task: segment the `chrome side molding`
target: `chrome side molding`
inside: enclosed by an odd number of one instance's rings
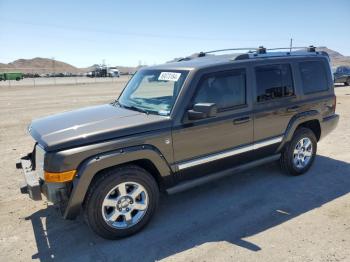
[[[190,189],[191,188],[196,187],[209,182],[234,174],[241,172],[254,167],[278,160],[280,158],[280,154],[276,154],[276,155],[269,156],[264,158],[253,161],[242,165],[236,166],[227,170],[222,171],[204,176],[205,177],[200,177],[196,179],[187,181],[179,184],[166,190],[167,194],[173,194]]]
[[[281,142],[283,138],[283,135],[269,139],[261,141],[248,145],[230,150],[218,153],[212,154],[207,156],[192,160],[186,161],[182,163],[178,164],[177,168],[179,169],[177,170],[182,170],[191,167],[203,164],[217,160],[236,155],[254,150],[271,145]]]

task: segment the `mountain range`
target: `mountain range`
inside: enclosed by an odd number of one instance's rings
[[[40,74],[51,73],[55,72],[58,73],[62,73],[66,72],[75,74],[88,72],[94,69],[96,65],[84,68],[79,68],[64,62],[47,58],[36,57],[32,59],[19,59],[14,61],[7,64],[3,63],[0,63],[0,70],[16,70],[20,71],[24,73],[32,73],[34,72]],[[350,56],[345,56],[336,51],[333,50],[326,47],[321,47],[316,49],[319,51],[324,51],[328,53],[331,59],[332,67],[343,66],[350,66]],[[116,66],[121,73],[131,73],[135,72],[137,68],[135,67]],[[195,56],[194,54],[190,56]]]
[[[0,70],[2,69],[7,71],[14,70],[20,71],[24,73],[36,73],[40,74],[53,73],[53,72],[58,73],[71,73],[75,74],[84,73],[94,70],[97,65],[93,65],[89,67],[83,68],[79,68],[67,63],[60,61],[47,58],[36,57],[32,59],[19,59],[14,61],[7,64],[3,63],[0,63]],[[137,69],[135,67],[116,66],[121,73],[132,73]]]

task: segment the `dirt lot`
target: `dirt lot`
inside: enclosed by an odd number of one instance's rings
[[[95,236],[87,227],[80,218],[75,221],[64,221],[56,209],[45,202],[33,202],[26,196],[19,193],[18,185],[22,179],[21,175],[14,167],[19,156],[31,150],[34,143],[26,133],[26,125],[34,118],[80,107],[108,102],[117,96],[123,85],[122,80],[118,82],[70,86],[0,87],[0,166],[2,167],[0,189],[0,261],[27,261],[31,259],[39,259],[45,261],[152,261],[156,260],[177,261],[345,261],[350,261],[350,87],[337,87],[338,102],[337,110],[341,117],[339,125],[334,133],[319,143],[318,156],[313,167],[307,175],[299,177],[289,177],[282,174],[276,164],[264,166],[220,180],[208,185],[175,195],[162,197],[158,212],[148,227],[142,232],[129,238],[118,241],[108,241]]]

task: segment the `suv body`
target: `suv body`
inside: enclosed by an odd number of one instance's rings
[[[22,193],[28,193],[33,200],[40,200],[42,193],[52,202],[60,205],[64,219],[74,219],[82,208],[89,224],[95,232],[106,238],[117,238],[135,233],[147,223],[155,210],[159,191],[176,192],[243,169],[279,159],[287,172],[294,175],[302,174],[310,167],[315,155],[317,142],[336,127],[339,117],[335,112],[336,101],[328,55],[314,50],[308,52],[268,53],[258,51],[254,53],[212,56],[201,53],[199,57],[145,68],[135,74],[117,101],[111,104],[91,107],[52,116],[33,121],[29,128],[30,133],[36,142],[33,152],[22,158],[16,167],[24,170],[25,183],[21,188]],[[142,99],[137,101],[151,101],[146,108],[141,104],[127,105],[128,99],[132,100],[140,85],[148,92],[139,92]],[[165,92],[163,96],[152,98],[146,97],[153,87],[157,93]],[[163,89],[157,89],[159,84]]]
[[[334,73],[334,82],[337,83],[344,83],[344,85],[350,85],[350,67],[343,66],[339,66]]]

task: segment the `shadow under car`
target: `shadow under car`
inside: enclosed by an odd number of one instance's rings
[[[283,175],[275,163],[255,168],[248,171],[230,176],[190,190],[173,195],[165,195],[161,197],[159,209],[154,218],[146,228],[139,233],[128,238],[112,241],[105,240],[97,236],[88,229],[81,216],[75,221],[66,221],[61,218],[58,211],[52,206],[38,211],[27,218],[32,221],[38,252],[32,256],[43,261],[57,260],[92,261],[100,260],[105,261],[150,261],[159,260],[202,244],[208,242],[224,241],[250,250],[254,253],[262,248],[242,239],[262,232],[349,193],[350,189],[350,164],[324,156],[317,156],[311,169],[304,176],[292,177]]]

